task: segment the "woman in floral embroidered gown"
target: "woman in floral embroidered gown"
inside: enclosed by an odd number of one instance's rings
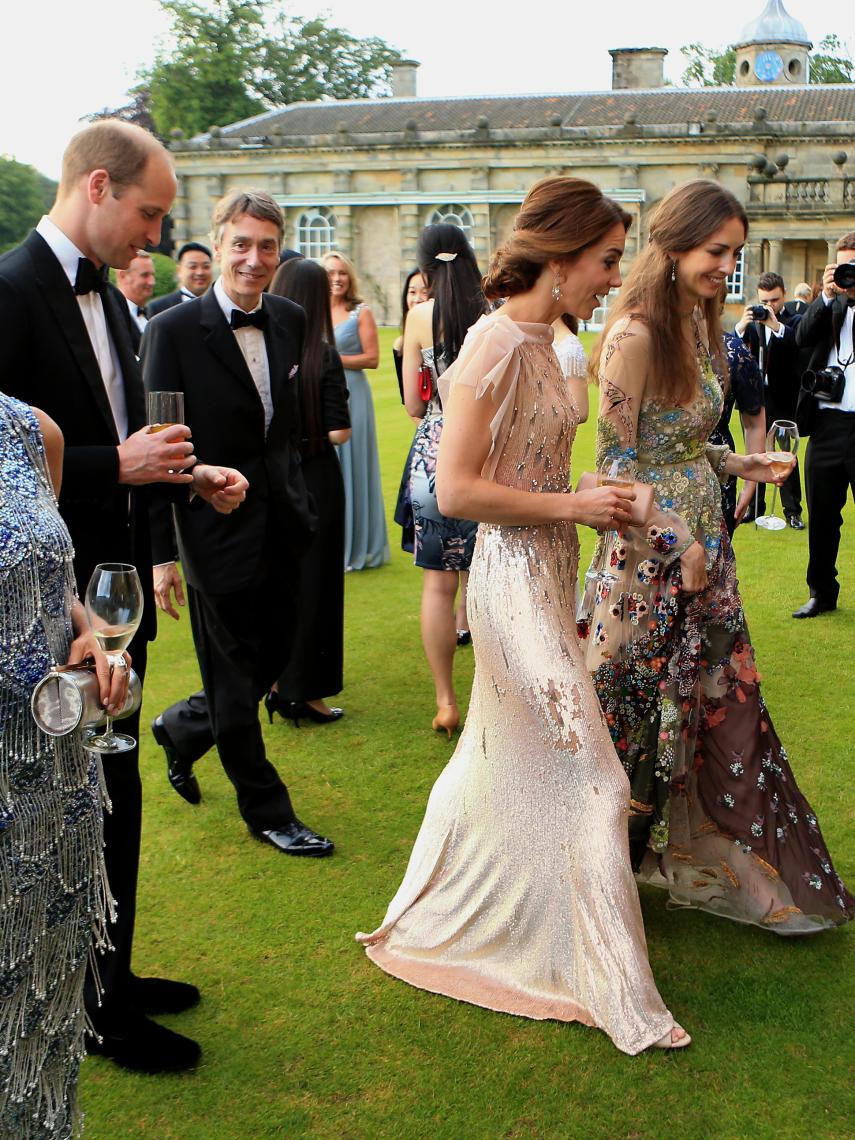
[[[587,658],[615,745],[631,781],[630,849],[638,877],[668,888],[673,901],[788,935],[822,930],[851,918],[855,904],[833,867],[813,811],[800,792],[763,700],[737,585],[734,557],[723,520],[716,476],[770,481],[768,460],[705,444],[720,415],[723,394],[712,368],[724,369],[718,309],[721,288],[748,233],[742,204],[717,183],[699,179],[670,191],[651,219],[649,247],[638,257],[593,360],[601,385],[597,464],[633,465],[638,478],[655,486],[656,509],[647,526],[612,533],[594,563],[601,568],[593,614],[580,614],[580,633],[588,633]]]

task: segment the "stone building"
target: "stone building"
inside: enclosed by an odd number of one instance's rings
[[[294,104],[172,144],[179,178],[173,235],[176,242],[206,237],[214,201],[233,186],[266,187],[284,208],[287,219],[286,243],[315,258],[336,247],[352,256],[379,320],[398,322],[402,278],[415,261],[416,241],[423,226],[444,219],[465,228],[482,267],[508,232],[519,204],[531,183],[548,174],[571,174],[593,180],[635,216],[627,247],[627,265],[646,235],[648,213],[674,184],[699,176],[716,177],[745,203],[751,222],[750,240],[729,286],[733,305],[751,293],[760,271],[779,270],[791,287],[799,281],[819,282],[838,235],[855,227],[855,85],[807,85],[810,41],[803,26],[787,14],[780,0],[770,0],[760,17],[747,26],[734,46],[737,54],[736,85],[718,88],[676,88],[663,85],[664,48],[614,49],[612,90],[545,95],[421,98],[416,94],[417,63],[407,60],[396,68],[392,98]]]

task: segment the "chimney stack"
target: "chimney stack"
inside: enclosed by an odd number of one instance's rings
[[[668,54],[667,49],[651,47],[649,48],[632,48],[610,49],[613,62],[612,83],[612,90],[662,88],[664,84],[664,58]]]
[[[403,59],[392,64],[391,88],[393,97],[406,98],[413,98],[417,96],[416,84],[419,62],[411,59]]]

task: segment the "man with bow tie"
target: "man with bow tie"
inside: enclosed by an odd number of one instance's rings
[[[332,854],[333,844],[303,824],[296,815],[286,787],[266,755],[258,714],[259,701],[280,674],[290,654],[296,602],[291,581],[294,553],[312,532],[316,521],[301,469],[297,376],[305,319],[302,309],[288,300],[264,293],[278,266],[284,225],[281,210],[268,193],[234,191],[218,202],[213,219],[214,252],[222,275],[201,298],[169,308],[149,324],[142,346],[143,373],[148,390],[182,391],[196,451],[203,457],[216,454],[244,474],[250,483],[245,504],[233,517],[223,518],[203,504],[187,503],[175,509],[178,548],[187,585],[190,617],[204,690],[168,708],[153,722],[153,734],[166,753],[169,782],[191,804],[202,797],[192,765],[215,744],[225,771],[234,785],[239,810],[252,835],[286,855],[316,857]],[[171,520],[164,500],[152,510],[156,598],[161,610],[178,618],[174,603],[184,604],[181,581],[173,562]]]
[[[834,283],[834,275],[839,266],[851,264],[855,272],[855,234],[853,230],[838,240],[836,261],[825,268],[821,293],[804,314],[796,332],[797,345],[811,350],[809,369],[816,373],[828,368],[841,369],[845,378],[841,399],[834,403],[814,397],[803,389],[798,400],[797,422],[801,435],[810,435],[805,464],[809,518],[809,561],[806,576],[811,598],[791,615],[797,619],[808,618],[836,609],[839,590],[836,564],[839,548],[843,509],[849,491],[855,499],[855,336],[852,329],[855,316],[855,286],[844,290]]]
[[[146,306],[152,295],[155,285],[155,271],[152,256],[142,249],[132,260],[127,268],[118,270],[116,274],[117,287],[126,301],[128,327],[135,355],[139,356],[140,344],[148,319]]]
[[[171,491],[189,499],[189,490],[229,512],[243,498],[244,482],[239,473],[196,463],[187,428],[179,424],[157,433],[147,431],[143,384],[128,332],[124,301],[107,282],[108,268],[126,269],[142,247],[160,241],[161,221],[175,197],[176,181],[170,155],[153,136],[135,125],[105,119],[78,132],[65,150],[56,202],[21,245],[0,257],[0,382],[7,393],[46,411],[61,427],[65,443],[60,509],[73,539],[75,579],[82,594],[98,562],[122,562],[137,565],[146,601],[142,623],[129,648],[135,672],[144,677],[147,645],[156,632],[147,495],[152,484],[173,484]],[[131,968],[141,827],[141,789],[137,749],[101,759],[111,808],[104,820],[106,869],[118,916],[108,933],[114,949],[97,956],[103,995],[90,973],[85,994],[87,1013],[100,1038],[88,1046],[130,1068],[154,1071],[186,1069],[196,1064],[201,1053],[196,1042],[150,1020],[149,1014],[178,1012],[199,1001],[196,986],[164,979],[135,977]],[[138,738],[138,714],[125,721],[125,731]]]

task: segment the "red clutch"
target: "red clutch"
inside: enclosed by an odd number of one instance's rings
[[[433,395],[433,376],[431,370],[428,365],[423,363],[418,371],[417,377],[419,397],[424,403],[429,403]]]

